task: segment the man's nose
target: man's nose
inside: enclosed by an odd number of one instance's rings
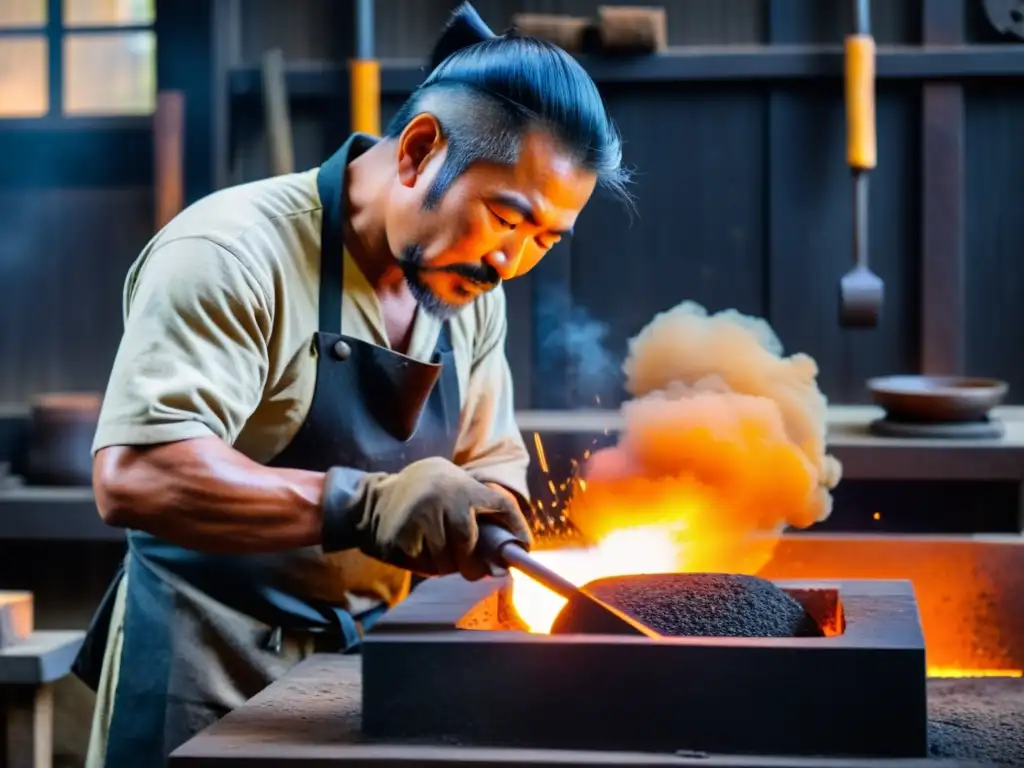
[[[521,253],[511,247],[493,250],[484,257],[483,261],[495,270],[503,281],[513,278],[516,274],[520,259]]]

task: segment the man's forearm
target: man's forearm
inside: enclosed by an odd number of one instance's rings
[[[322,535],[322,503],[325,475],[317,472],[266,467],[254,462],[217,438],[209,437],[148,447],[110,447],[98,452],[94,464],[94,486],[99,514],[111,525],[145,531],[173,543],[195,550],[222,553],[252,553],[277,551],[320,544]]]

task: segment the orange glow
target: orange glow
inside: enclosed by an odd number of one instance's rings
[[[547,476],[549,473],[549,468],[547,463],[546,456],[540,434],[535,431],[533,436],[538,462],[542,472]]]
[[[671,572],[676,570],[677,550],[662,528],[633,528],[610,533],[596,547],[558,550],[536,551],[532,553],[536,559],[577,586],[581,586],[598,578],[631,574]],[[547,633],[566,600],[536,583],[514,568],[511,572],[513,583],[513,600],[516,611],[532,632]]]
[[[1008,670],[976,669],[964,669],[937,667],[929,667],[927,671],[928,676],[934,678],[1019,678],[1024,677],[1024,671],[1012,669]]]

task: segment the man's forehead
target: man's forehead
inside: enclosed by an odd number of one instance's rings
[[[530,131],[523,137],[518,160],[511,168],[505,189],[496,191],[526,201],[542,215],[548,211],[579,211],[589,199],[596,182],[596,176],[585,168],[568,152],[562,149],[548,134],[538,131]]]

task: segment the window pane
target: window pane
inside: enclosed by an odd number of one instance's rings
[[[47,0],[0,0],[0,27],[10,28],[15,27],[40,27],[45,25],[47,20]]]
[[[47,69],[47,41],[42,35],[0,39],[0,117],[41,117],[49,111],[49,91]]]
[[[66,26],[109,26],[151,24],[155,19],[154,0],[63,0],[63,21]]]
[[[71,115],[106,115],[151,114],[155,106],[155,34],[149,31],[93,34],[66,34],[64,41],[64,113]]]

